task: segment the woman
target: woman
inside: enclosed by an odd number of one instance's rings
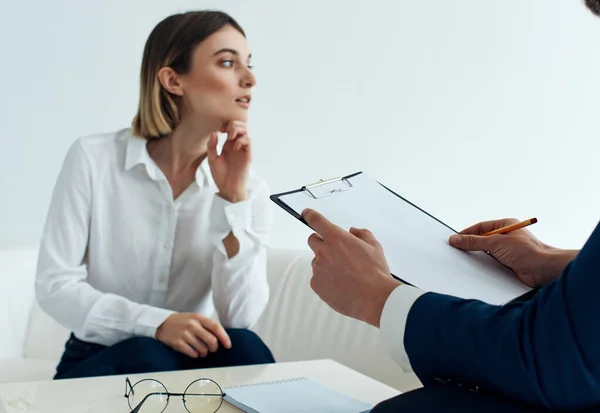
[[[266,273],[266,238],[271,224],[267,184],[250,171],[251,145],[245,125],[255,79],[251,71],[249,47],[242,29],[229,15],[220,12],[202,11],[172,15],[158,24],[148,38],[143,54],[139,108],[131,129],[78,139],[70,148],[57,181],[41,243],[36,283],[37,299],[44,310],[72,332],[54,378],[69,378],[275,362],[269,350],[257,336],[246,330],[256,322],[266,306],[269,294]],[[218,151],[218,132],[226,133],[226,141]],[[214,311],[223,325],[213,321]]]

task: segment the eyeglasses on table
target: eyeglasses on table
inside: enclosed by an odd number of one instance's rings
[[[173,393],[169,392],[164,384],[157,380],[149,378],[141,380],[132,385],[130,380],[126,377],[126,386],[125,395],[132,413],[162,413],[167,407],[171,397],[180,397],[185,408],[190,413],[215,413],[222,406],[224,393],[219,385],[213,380],[206,378],[201,378],[190,383],[183,393]]]

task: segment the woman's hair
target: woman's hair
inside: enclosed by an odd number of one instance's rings
[[[589,9],[596,14],[600,16],[600,0],[585,0],[585,2]]]
[[[195,47],[211,35],[227,25],[232,26],[245,36],[243,29],[232,17],[225,13],[217,11],[194,11],[169,16],[160,22],[151,32],[146,42],[143,54],[140,77],[140,90],[138,111],[132,122],[133,134],[148,139],[162,137],[171,133],[180,121],[180,113],[173,96],[161,86],[158,76],[159,70],[164,67],[170,67],[178,73],[183,74],[188,72],[191,68],[193,52]]]

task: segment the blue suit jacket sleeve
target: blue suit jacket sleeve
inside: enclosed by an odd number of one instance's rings
[[[577,257],[567,266],[559,279],[539,291],[530,301],[494,306],[473,300],[465,300],[429,292],[418,299],[409,312],[404,339],[405,347],[414,371],[425,385],[436,379],[452,379],[502,393],[536,404],[559,409],[578,409],[600,404],[600,224]]]

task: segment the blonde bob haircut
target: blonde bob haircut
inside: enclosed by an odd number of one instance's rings
[[[170,134],[178,124],[180,120],[179,110],[175,97],[165,90],[159,80],[158,73],[162,67],[170,67],[178,73],[183,74],[188,73],[191,68],[193,52],[196,46],[211,35],[227,25],[232,26],[245,36],[243,29],[231,16],[223,12],[205,10],[182,13],[169,16],[160,22],[151,32],[146,42],[143,54],[140,76],[140,89],[138,110],[132,122],[132,131],[134,135],[150,139],[161,138]]]

